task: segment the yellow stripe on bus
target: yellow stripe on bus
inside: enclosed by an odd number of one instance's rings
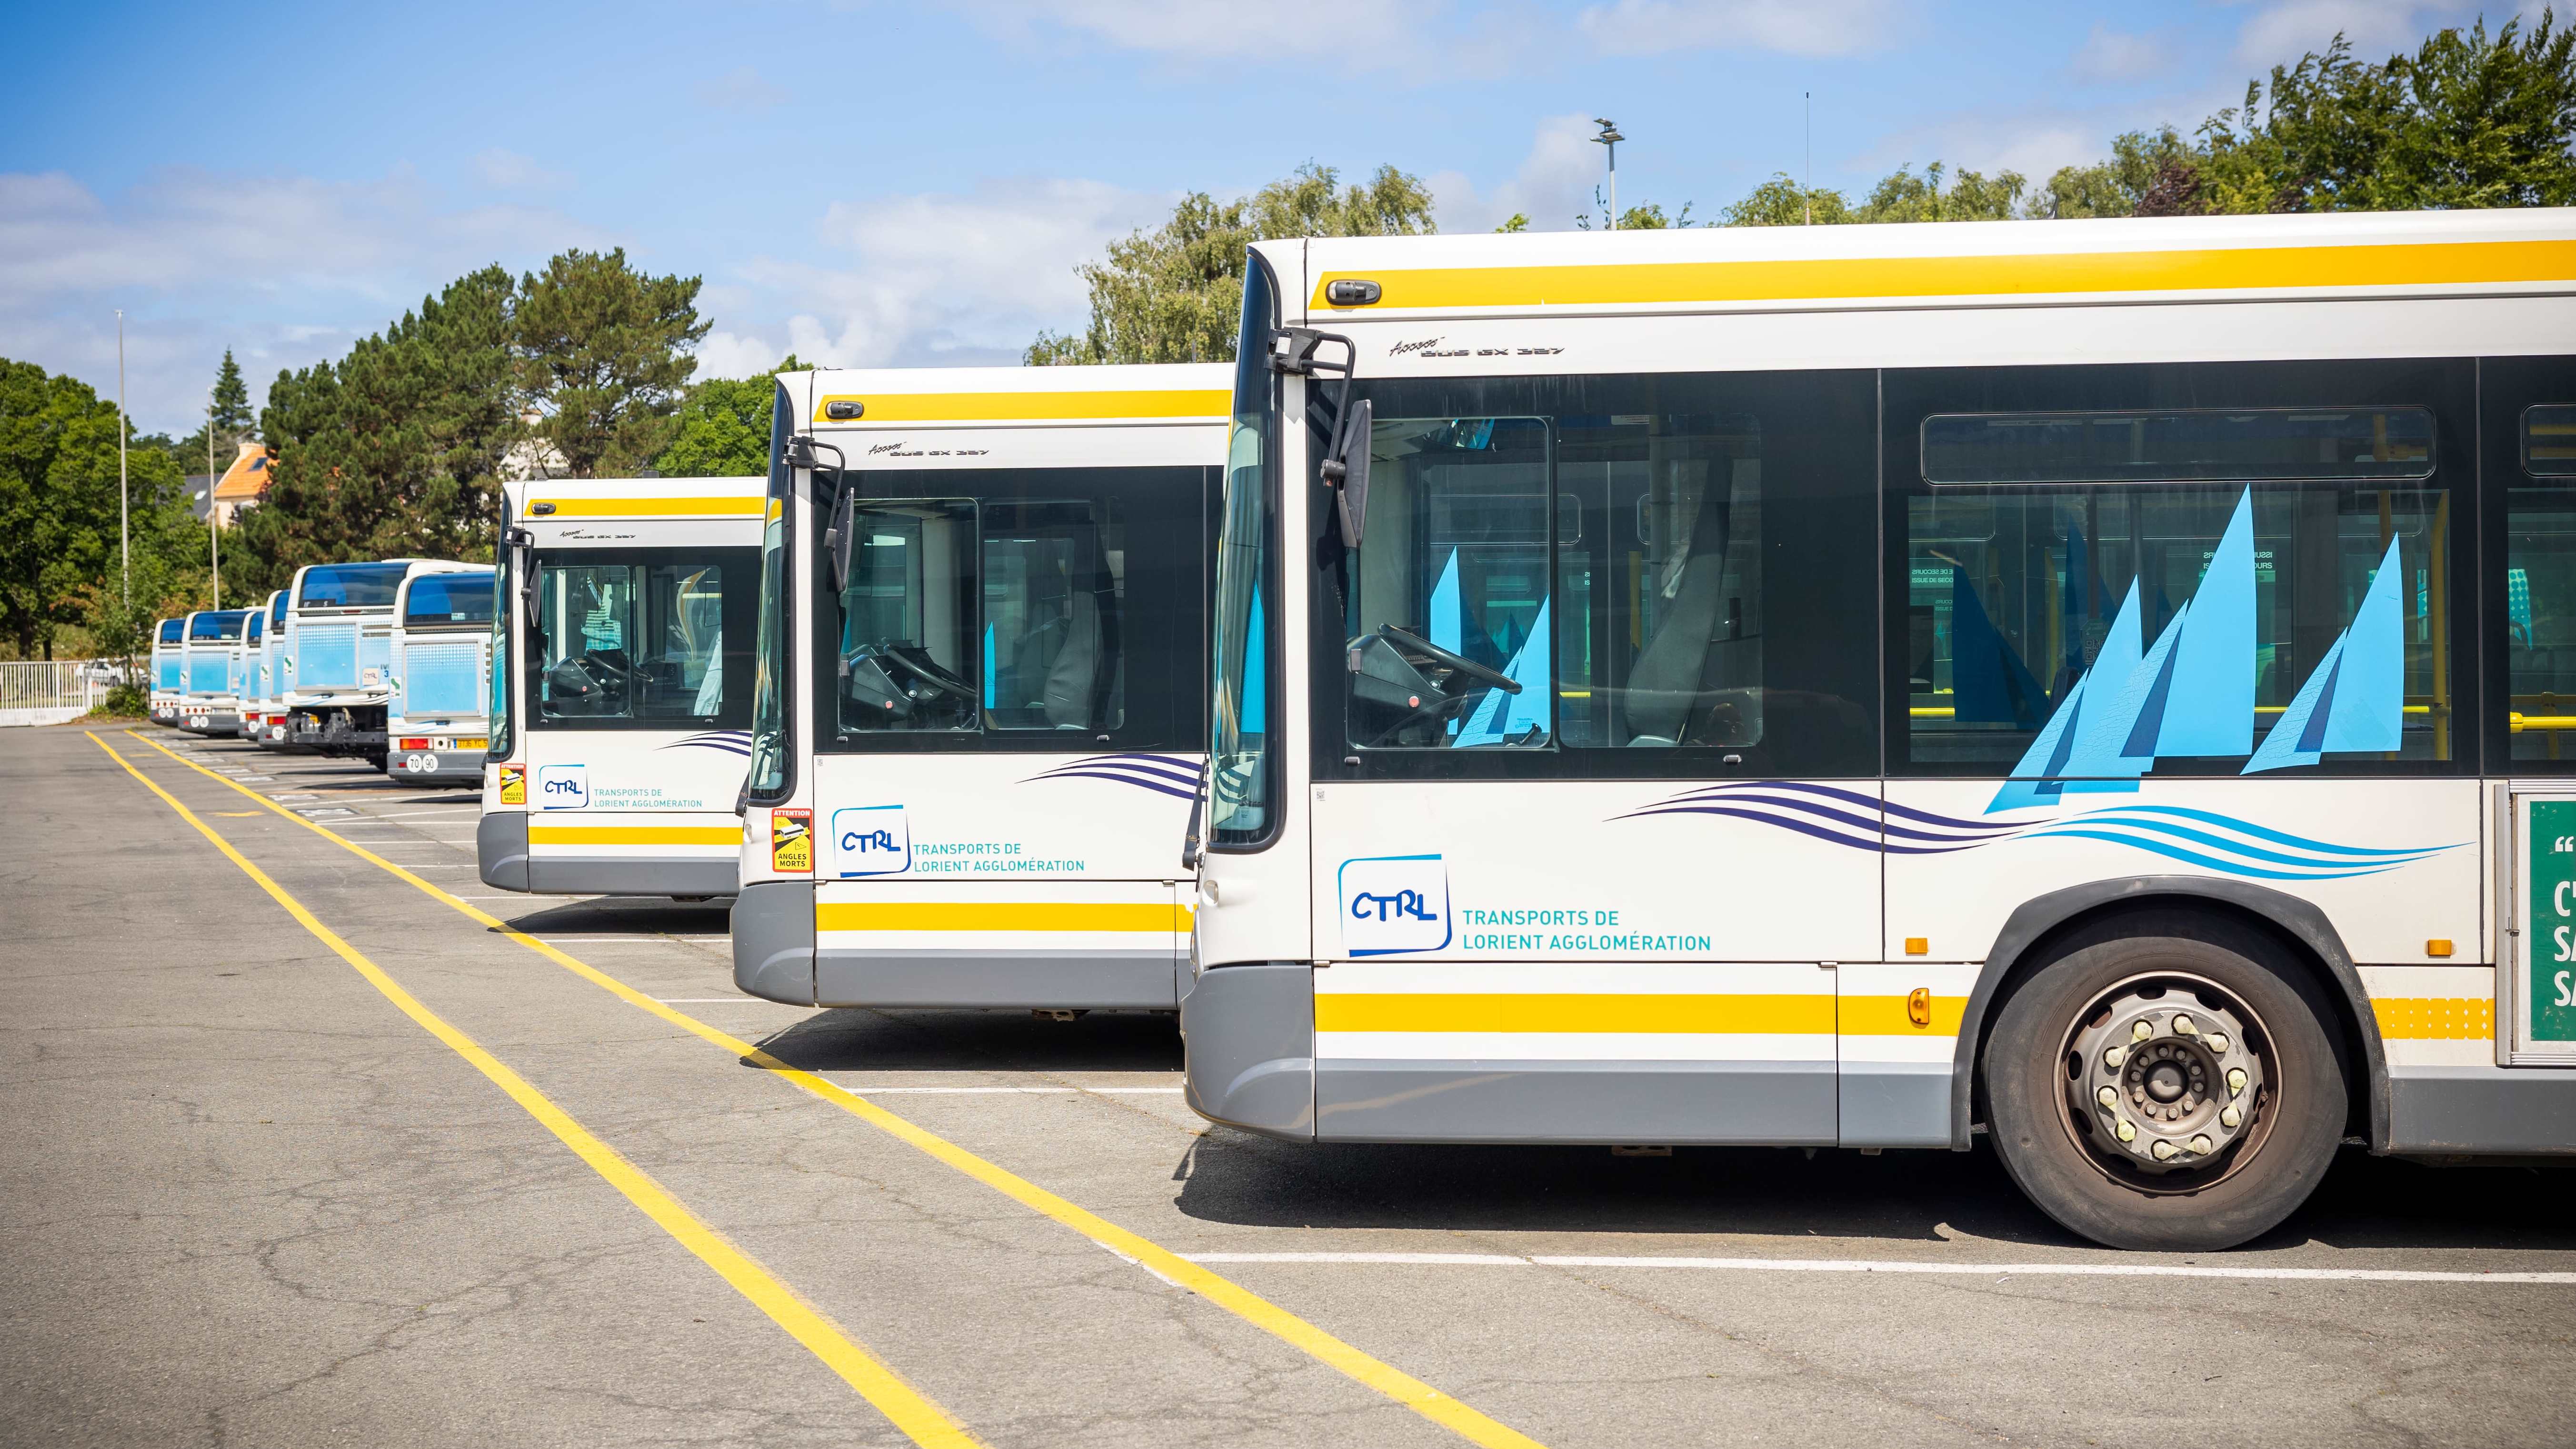
[[[1429,309],[1675,304],[1720,302],[2135,293],[2543,283],[2576,280],[2576,242],[2526,241],[2384,245],[2294,246],[2024,255],[1401,269],[1329,272],[1320,278],[1309,306],[1321,312]],[[1367,279],[1381,284],[1382,300],[1363,310],[1329,307],[1325,290],[1337,279]]]
[[[532,499],[529,506],[530,517],[581,517],[762,516],[767,500],[756,496],[701,496],[649,498],[571,499]],[[552,512],[540,515],[534,512],[539,504],[552,504]]]
[[[2487,998],[2382,998],[2371,1001],[2382,1039],[2411,1040],[2493,1040],[2494,1031],[2494,1002]]]
[[[1204,390],[1163,390],[832,395],[818,401],[813,419],[817,424],[839,421],[826,416],[826,407],[836,400],[862,403],[861,424],[979,421],[1033,421],[1156,418],[1198,418],[1213,422],[1228,416],[1232,397],[1226,390]]]
[[[693,845],[740,846],[744,837],[741,826],[649,826],[645,827],[542,825],[529,825],[530,844]]]
[[[816,930],[851,932],[936,932],[940,931],[1027,932],[1080,931],[1107,932],[1187,931],[1192,921],[1187,906],[1153,903],[937,902],[827,902],[816,905]]]
[[[1931,1036],[1956,1036],[1962,1027],[1966,998],[1936,996],[1930,998],[1930,1021],[1919,1027],[1910,1019],[1906,996],[1855,996],[1838,998],[1838,1030],[1841,1035]]]
[[[1710,1034],[1834,1034],[1836,1027],[1835,997],[1826,994],[1318,993],[1315,999],[1315,1029],[1319,1032],[1404,1032]]]

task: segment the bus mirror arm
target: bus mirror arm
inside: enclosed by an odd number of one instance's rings
[[[1340,375],[1335,395],[1334,432],[1318,474],[1335,491],[1340,538],[1347,548],[1358,549],[1365,521],[1373,410],[1368,399],[1353,405],[1349,389],[1356,370],[1356,346],[1348,336],[1292,326],[1278,330],[1271,335],[1269,361],[1273,370],[1284,374],[1311,377],[1320,371]],[[1327,342],[1341,345],[1343,358],[1336,363],[1316,356],[1317,349]]]
[[[514,527],[507,530],[504,540],[510,551],[510,558],[504,562],[504,567],[515,566],[518,577],[518,597],[524,619],[532,631],[541,627],[540,610],[540,596],[533,568],[533,534],[527,529]]]

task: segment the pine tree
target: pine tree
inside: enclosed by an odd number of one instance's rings
[[[604,253],[569,250],[552,259],[543,272],[523,277],[514,322],[520,398],[540,415],[532,432],[560,454],[573,477],[613,476],[636,470],[663,451],[676,430],[675,415],[696,362],[689,350],[710,328],[694,309],[701,278],[647,275],[630,267],[621,248]]]

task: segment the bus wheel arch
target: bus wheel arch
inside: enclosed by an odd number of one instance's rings
[[[2248,882],[2190,876],[2143,876],[2092,882],[2032,898],[2016,910],[1999,932],[1965,1006],[1953,1064],[1951,1116],[1954,1150],[1970,1148],[1972,1123],[1988,1120],[1981,1069],[1986,1036],[2014,988],[2051,963],[2093,942],[2119,934],[2118,921],[2143,914],[2193,913],[2253,930],[2268,938],[2283,960],[2310,973],[2332,1013],[2323,1024],[2339,1045],[2351,1107],[2347,1131],[2360,1126],[2373,1152],[2386,1152],[2389,1142],[2389,1087],[2384,1052],[2366,991],[2339,934],[2316,906],[2289,894]]]

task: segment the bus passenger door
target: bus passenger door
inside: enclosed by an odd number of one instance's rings
[[[1766,630],[1765,570],[1799,566],[1766,518],[1760,419],[1714,410],[1377,421],[1365,538],[1348,569],[1343,637],[1315,653],[1320,693],[1337,697],[1341,776],[1313,786],[1316,1010],[1317,1133],[1345,1139],[1831,1143],[1837,1134],[1835,962],[1873,959],[1880,928],[1880,791],[1875,779],[1784,778],[1783,763],[1819,760],[1814,741],[1850,737],[1855,771],[1874,768],[1865,706],[1782,685],[1812,652]],[[1868,620],[1865,552],[1856,612]]]

